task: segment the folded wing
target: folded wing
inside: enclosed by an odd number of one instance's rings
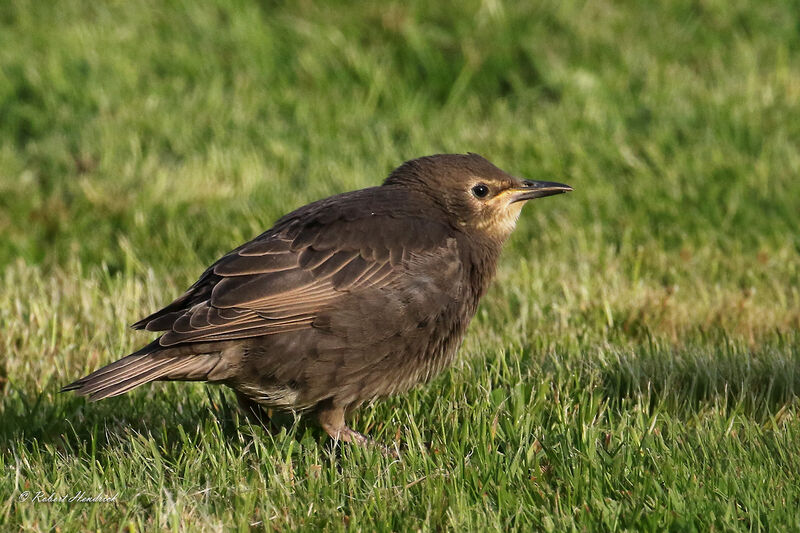
[[[188,291],[169,306],[134,324],[134,328],[165,332],[158,342],[163,346],[200,342],[221,341],[281,333],[310,327],[319,313],[347,294],[365,289],[382,287],[405,274],[411,259],[421,253],[435,253],[437,248],[447,247],[449,227],[417,216],[380,216],[371,211],[367,217],[354,215],[352,210],[343,212],[348,216],[335,217],[327,210],[315,216],[290,219],[223,257],[208,269]]]

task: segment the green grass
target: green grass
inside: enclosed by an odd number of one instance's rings
[[[797,1],[552,2],[335,2],[32,2],[12,0],[0,4],[0,530],[382,530],[553,530],[800,530],[800,178],[800,5]],[[334,449],[314,423],[289,418],[280,434],[270,435],[239,418],[230,391],[198,384],[154,384],[96,404],[57,392],[60,386],[131,351],[151,338],[126,326],[177,296],[216,257],[260,232],[287,210],[330,194],[379,183],[393,167],[408,158],[444,151],[479,152],[518,176],[568,182],[576,192],[528,205],[502,259],[497,281],[478,311],[455,366],[428,386],[362,409],[351,421],[354,428],[406,448],[399,461],[359,448]],[[119,495],[115,504],[20,502],[23,492],[72,493]]]

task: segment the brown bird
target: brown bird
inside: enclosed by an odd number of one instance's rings
[[[327,434],[342,441],[367,442],[367,437],[347,427],[345,414],[365,402],[407,390],[436,376],[452,361],[479,302],[494,275],[501,247],[512,231],[526,200],[572,191],[569,186],[558,183],[523,180],[507,174],[479,155],[441,154],[408,161],[393,171],[381,186],[341,194],[306,205],[278,220],[274,227],[217,260],[181,297],[157,312],[135,323],[133,328],[164,333],[149,345],[64,387],[95,400],[122,394],[144,383],[163,380],[206,381],[233,387],[241,406],[252,415],[262,406],[279,410],[314,413]]]

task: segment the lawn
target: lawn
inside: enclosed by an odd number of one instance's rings
[[[431,531],[447,530],[644,531],[800,530],[800,33],[798,1],[397,2],[159,1],[104,2],[11,0],[0,4],[0,529],[10,531],[296,530]],[[352,418],[352,427],[404,449],[399,461],[358,447],[334,447],[317,425],[288,415],[273,435],[239,417],[231,391],[201,384],[154,384],[96,404],[58,391],[61,386],[137,348],[153,337],[126,327],[179,295],[215,258],[269,227],[280,215],[312,200],[380,182],[396,164],[422,154],[476,151],[517,176],[569,183],[575,192],[534,202],[525,209],[453,368],[423,388],[367,406]],[[57,497],[104,496],[113,502],[33,501],[37,492]]]

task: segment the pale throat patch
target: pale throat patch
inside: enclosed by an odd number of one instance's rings
[[[526,203],[523,201],[519,201],[510,204],[496,213],[496,228],[507,237],[515,228],[523,206]]]
[[[490,216],[481,219],[477,227],[479,229],[503,239],[507,238],[514,229],[520,215],[522,208],[526,202],[525,201],[511,202],[511,196],[502,193],[492,200],[493,204],[490,208]]]

